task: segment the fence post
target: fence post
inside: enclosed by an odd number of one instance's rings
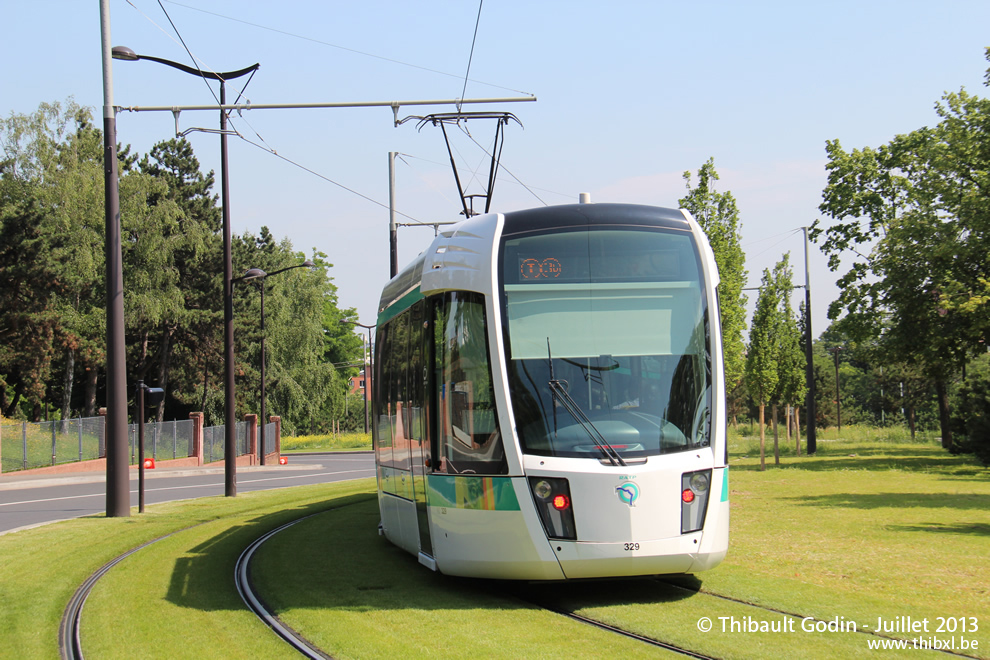
[[[101,426],[101,431],[99,435],[99,439],[98,458],[106,458],[106,414],[107,410],[104,406],[98,409],[98,416],[102,419]]]
[[[257,463],[257,445],[258,423],[258,414],[246,414],[244,418],[247,424],[247,452],[251,459],[252,465]]]
[[[78,419],[78,427],[77,425],[78,435],[79,459],[80,462],[83,461],[83,419],[80,413],[80,417]]]
[[[275,436],[273,445],[276,456],[280,456],[281,450],[281,420],[280,416],[270,416],[269,420],[275,424]]]
[[[51,425],[51,440],[52,444],[51,446],[52,452],[51,461],[51,465],[54,466],[56,465],[56,424],[53,422],[49,422]]]
[[[22,459],[23,469],[27,469],[28,462],[27,459],[27,444],[26,433],[27,423],[22,421]]]
[[[193,412],[188,415],[193,422],[191,455],[198,458],[197,464],[202,466],[204,462],[204,452],[203,433],[204,413],[200,412]]]

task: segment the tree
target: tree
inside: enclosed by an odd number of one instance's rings
[[[745,376],[749,391],[756,401],[759,409],[760,444],[760,469],[765,471],[765,410],[767,403],[775,401],[780,382],[781,345],[780,341],[784,320],[781,310],[784,294],[782,290],[785,278],[789,286],[789,274],[786,257],[775,266],[773,272],[765,269],[761,281],[761,286],[750,330],[750,339],[745,366]]]
[[[31,115],[12,115],[3,121],[2,136],[5,159],[3,177],[10,186],[28,194],[39,232],[40,241],[31,241],[36,259],[43,263],[46,277],[39,281],[44,287],[37,300],[11,309],[12,314],[24,313],[44,300],[47,323],[34,329],[35,338],[18,359],[33,373],[25,380],[25,373],[13,377],[14,398],[27,393],[34,401],[33,419],[40,419],[40,402],[50,393],[49,373],[60,356],[65,356],[60,381],[62,415],[67,416],[76,368],[96,370],[103,358],[103,325],[104,289],[102,285],[103,251],[103,195],[102,136],[92,125],[92,113],[70,99],[65,103],[43,104]],[[125,172],[130,162],[127,149],[122,149]],[[23,249],[23,244],[11,243],[15,250]]]
[[[839,281],[840,296],[829,309],[830,319],[841,319],[842,330],[856,340],[878,342],[889,355],[911,356],[935,385],[943,447],[952,448],[948,386],[970,356],[987,340],[990,317],[990,207],[986,201],[990,180],[990,102],[962,91],[945,95],[935,109],[941,121],[934,127],[896,136],[888,145],[845,152],[837,140],[827,142],[829,178],[820,210],[834,221],[826,230],[816,224],[811,234],[816,242],[824,235],[823,249],[829,256],[830,268],[837,270],[843,257],[853,256],[852,267]]]
[[[189,142],[184,138],[175,138],[155,144],[139,163],[141,171],[163,183],[161,191],[149,197],[148,203],[157,207],[171,202],[178,210],[175,221],[162,229],[162,237],[172,255],[173,278],[169,290],[175,296],[167,311],[143,331],[143,350],[140,357],[143,374],[156,365],[156,384],[165,390],[173,403],[201,410],[205,409],[211,374],[219,374],[222,368],[222,356],[217,348],[222,342],[222,308],[221,215],[216,195],[212,194],[213,172],[203,174]],[[158,420],[162,421],[167,401],[163,400],[158,410]],[[179,379],[173,383],[173,370]],[[149,343],[155,348],[149,352]]]
[[[741,228],[738,209],[734,198],[730,192],[720,193],[716,191],[714,183],[719,179],[712,157],[698,171],[697,187],[691,188],[691,173],[687,170],[683,175],[689,193],[678,202],[693,215],[705,232],[712,247],[720,278],[719,291],[719,304],[725,360],[726,387],[728,392],[738,391],[738,386],[743,376],[745,365],[743,333],[745,328],[745,312],[746,298],[742,291],[746,281],[745,256],[740,244]]]
[[[804,334],[794,313],[791,302],[793,286],[792,273],[789,263],[789,254],[785,254],[782,263],[781,279],[777,284],[781,298],[780,317],[780,326],[777,337],[779,348],[778,372],[779,376],[774,401],[787,406],[794,406],[795,410],[794,420],[798,420],[797,407],[807,394],[806,365],[806,357],[802,344]],[[775,409],[773,414],[775,433],[775,463],[779,463],[779,449],[777,443],[776,421],[777,414]],[[791,426],[791,419],[789,415],[787,420],[788,438]],[[800,445],[798,440],[797,453],[800,454]],[[794,426],[799,429],[799,423]]]
[[[334,321],[328,325],[327,320],[355,316],[354,309],[338,310],[336,289],[329,276],[330,264],[323,253],[313,252],[313,269],[294,269],[265,280],[266,345],[267,359],[266,407],[282,416],[284,429],[290,433],[298,429],[329,430],[333,421],[343,418],[347,385],[345,374],[336,369],[327,348],[329,337],[338,337],[334,344],[340,347],[352,346],[346,361],[360,361],[361,341],[350,329]],[[238,388],[238,407],[245,407],[260,394],[260,297],[254,286],[249,282],[235,287],[235,307],[238,379],[245,385]],[[235,262],[246,268],[260,268],[269,273],[302,263],[306,255],[294,251],[289,241],[276,242],[265,226],[258,237],[248,232],[236,238],[233,246]]]
[[[967,375],[956,394],[958,403],[953,410],[953,420],[959,439],[956,451],[974,454],[985,465],[990,465],[990,354],[985,353],[970,363]]]

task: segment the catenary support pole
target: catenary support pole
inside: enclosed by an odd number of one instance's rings
[[[235,399],[235,384],[232,287],[233,281],[228,166],[227,139],[227,119],[226,110],[220,109],[221,168],[221,190],[224,273],[223,289],[224,293],[225,407],[225,496],[232,497],[237,495],[236,472],[237,444],[236,440]],[[225,82],[220,79],[220,103],[222,107],[225,103]]]
[[[805,408],[807,419],[806,444],[806,454],[810,456],[815,454],[817,449],[816,430],[815,426],[816,420],[816,391],[814,375],[812,344],[812,325],[810,279],[808,227],[803,228],[804,233],[806,278],[805,289],[805,328],[806,376],[808,393]]]
[[[106,340],[107,353],[106,436],[107,440],[106,483],[106,511],[108,517],[130,517],[129,463],[128,458],[126,367],[121,238],[115,115],[112,87],[112,67],[109,0],[100,0],[104,104],[103,111],[105,206]]]
[[[398,270],[397,231],[395,204],[395,170],[394,165],[396,152],[389,152],[389,211],[390,217],[389,230],[390,252],[390,279],[396,277]]]

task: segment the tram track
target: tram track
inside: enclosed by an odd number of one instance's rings
[[[318,513],[308,515],[285,524],[264,534],[249,545],[240,555],[235,566],[235,584],[239,594],[249,609],[281,638],[301,654],[313,660],[332,660],[332,656],[326,654],[278,618],[263,601],[254,590],[250,578],[250,563],[256,551],[269,539],[299,523],[321,513],[326,513],[337,509],[328,509]]]
[[[342,507],[335,507],[296,519],[264,534],[253,541],[240,555],[235,565],[234,580],[238,593],[249,609],[253,612],[280,637],[304,656],[316,660],[332,660],[332,656],[326,654],[277,618],[254,591],[251,584],[249,566],[254,553],[270,538],[300,522],[319,514],[337,510]],[[136,553],[176,534],[190,530],[206,523],[200,523],[152,539],[112,559],[88,577],[75,592],[63,612],[58,631],[59,652],[62,660],[82,660],[84,656],[81,643],[81,616],[86,600],[101,578],[121,562]]]
[[[781,615],[791,617],[800,620],[809,620],[816,623],[830,623],[823,619],[778,608],[770,607],[742,599],[700,589],[693,589],[658,576],[654,579],[660,584],[694,594],[703,595],[753,608],[774,615]],[[852,632],[864,635],[890,640],[903,641],[905,638],[884,634],[871,630],[863,630],[858,627]],[[937,651],[956,657],[979,659],[980,657],[961,653],[948,649],[927,649]]]
[[[82,660],[83,656],[80,635],[81,618],[83,607],[89,595],[99,580],[115,566],[125,559],[141,550],[182,531],[189,530],[193,526],[155,538],[124,553],[114,558],[88,577],[76,591],[65,608],[59,627],[59,644],[60,654],[63,660]]]
[[[572,620],[651,646],[664,649],[684,656],[704,660],[717,660],[715,656],[711,656],[650,637],[633,632],[595,619],[562,609],[531,601],[526,601],[536,606]]]

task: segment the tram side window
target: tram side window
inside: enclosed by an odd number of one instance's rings
[[[387,358],[376,363],[377,372],[371,386],[376,390],[373,400],[373,413],[377,459],[380,464],[390,465],[392,457],[392,433],[390,419],[390,393],[389,360]],[[384,325],[378,330],[377,347],[377,354],[387,356],[391,355],[391,337],[390,326]]]
[[[484,298],[479,293],[453,292],[443,295],[434,307],[435,374],[438,427],[439,472],[458,473],[506,474],[507,467],[497,418],[487,337]]]
[[[391,409],[391,427],[393,436],[392,467],[410,470],[410,428],[408,375],[410,326],[408,313],[401,313],[390,322],[391,342],[391,351],[389,357],[389,378],[392,390],[389,398]]]

